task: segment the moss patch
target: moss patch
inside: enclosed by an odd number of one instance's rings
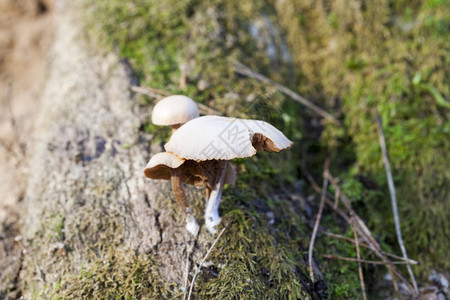
[[[113,253],[106,253],[102,258],[83,266],[80,273],[76,275],[72,275],[59,282],[55,289],[53,299],[78,299],[82,298],[97,299],[140,299],[144,298],[149,299],[180,299],[180,293],[176,286],[167,283],[162,280],[158,272],[158,264],[150,257],[146,255],[137,255],[132,252],[120,250]]]
[[[366,216],[376,233],[384,236],[383,242],[398,251],[392,217],[386,216],[379,218],[384,212],[391,211],[376,127],[376,115],[381,114],[398,194],[400,215],[405,243],[410,255],[420,261],[422,265],[413,268],[424,276],[431,268],[448,269],[449,265],[444,253],[446,249],[442,241],[449,238],[450,203],[448,199],[450,182],[450,173],[447,166],[449,159],[449,87],[444,83],[450,74],[447,66],[449,61],[449,32],[441,29],[449,24],[448,6],[440,1],[432,2],[422,1],[395,3],[391,1],[374,2],[370,1],[352,9],[338,3],[309,5],[301,0],[283,2],[278,8],[291,47],[297,72],[308,79],[301,89],[315,98],[321,98],[323,94],[339,98],[337,110],[343,113],[343,126],[336,129],[334,125],[328,125],[322,136],[323,145],[335,154],[336,166],[345,163],[347,169],[339,167],[336,173],[347,177],[368,174],[380,187],[385,197],[374,205],[366,198],[358,211]]]
[[[137,0],[129,2],[101,0],[89,4],[90,29],[96,40],[100,38],[110,49],[129,59],[143,85],[187,95],[199,102],[212,106],[230,116],[261,119],[271,122],[296,143],[291,151],[277,155],[259,155],[248,163],[241,163],[240,189],[227,189],[221,210],[230,227],[217,248],[226,247],[226,242],[235,237],[236,247],[255,256],[232,253],[228,255],[217,253],[210,258],[222,267],[218,277],[199,284],[196,290],[204,296],[221,295],[226,291],[219,287],[235,288],[225,278],[232,278],[240,294],[249,296],[264,293],[294,297],[300,295],[301,265],[293,263],[295,272],[285,267],[300,258],[301,248],[292,248],[293,241],[306,241],[305,233],[309,234],[298,214],[289,211],[296,205],[285,205],[286,199],[277,197],[277,191],[301,179],[300,167],[302,163],[314,174],[321,174],[325,155],[331,153],[333,160],[333,173],[340,176],[344,191],[351,197],[352,204],[381,240],[384,248],[399,254],[391,217],[385,213],[391,211],[375,122],[377,113],[383,117],[386,138],[395,176],[404,238],[410,256],[422,262],[413,269],[425,276],[431,268],[449,269],[444,240],[449,238],[449,200],[450,173],[447,167],[449,148],[449,89],[444,80],[449,77],[448,35],[449,11],[444,1],[357,2],[350,8],[343,2],[290,0],[273,3],[254,1],[151,1]],[[341,118],[342,125],[322,124],[311,112],[288,99],[274,88],[235,74],[230,63],[234,58],[309,98]],[[356,269],[337,262],[327,265],[331,297],[352,297],[356,292]],[[328,239],[321,250],[355,256],[353,250],[340,247]],[[266,222],[265,215],[269,210],[280,216],[279,229],[273,230]],[[148,123],[142,126],[163,140],[169,134]],[[280,267],[272,270],[268,258],[273,252],[280,253]],[[187,86],[182,89],[179,85],[182,67],[187,70]],[[371,188],[361,176],[378,186]],[[144,98],[143,103],[151,110],[151,102]],[[206,88],[200,88],[201,81],[207,82]],[[280,274],[289,279],[277,281]],[[231,268],[242,273],[229,274]],[[278,282],[280,286],[271,286],[271,282]],[[339,225],[336,230],[348,230]]]
[[[241,299],[308,299],[314,291],[306,274],[303,258],[304,252],[304,243],[308,240],[302,235],[307,231],[298,213],[284,196],[276,196],[274,189],[270,193],[268,187],[261,187],[271,196],[265,196],[258,190],[246,189],[242,187],[248,183],[241,182],[239,187],[226,189],[221,210],[223,222],[227,228],[224,234],[217,244],[209,259],[212,263],[218,276],[203,276],[196,284],[196,290],[200,298]]]
[[[140,299],[148,297],[152,299],[172,299],[179,298],[180,292],[176,284],[164,281],[159,272],[159,265],[152,255],[137,254],[124,244],[125,234],[123,213],[116,210],[115,203],[108,202],[108,206],[104,207],[100,202],[87,198],[91,201],[81,201],[74,209],[76,215],[69,214],[64,219],[58,213],[54,213],[49,210],[42,219],[41,228],[33,239],[41,241],[28,248],[31,254],[24,256],[23,276],[36,280],[27,283],[25,294],[33,295],[34,299],[77,299],[84,298],[95,299],[99,298],[110,299]]]

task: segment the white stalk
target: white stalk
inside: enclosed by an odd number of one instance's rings
[[[219,208],[221,198],[225,175],[227,167],[228,162],[226,162],[219,180],[214,186],[214,188],[211,192],[207,201],[205,213],[205,224],[208,230],[211,234],[215,234],[216,232],[215,226],[219,225],[221,221],[218,210]]]
[[[199,230],[199,226],[190,208],[187,208],[186,211],[186,227],[187,231],[191,233],[194,236],[196,236]]]
[[[177,170],[171,170],[171,180],[172,190],[177,201],[179,206],[183,209],[185,213],[186,223],[186,229],[194,236],[196,236],[199,230],[199,226],[189,206],[186,196],[182,187],[181,178],[181,173]]]

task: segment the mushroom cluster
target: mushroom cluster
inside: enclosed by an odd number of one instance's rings
[[[229,161],[236,158],[244,158],[254,156],[258,151],[279,152],[292,147],[293,143],[280,131],[270,124],[262,121],[213,116],[194,117],[176,130],[164,147],[167,152],[157,154],[151,158],[144,171],[146,177],[153,179],[171,180],[172,190],[179,205],[186,215],[186,229],[195,236],[198,232],[199,226],[190,208],[182,187],[182,183],[193,185],[206,188],[206,195],[205,224],[208,231],[213,234],[217,232],[215,228],[221,221],[218,211],[224,184],[234,184],[236,177],[235,169]]]

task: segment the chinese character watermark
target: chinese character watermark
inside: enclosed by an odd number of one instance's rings
[[[214,145],[214,141],[211,141],[202,151],[200,154],[205,157],[209,158],[218,157],[222,154],[222,150],[218,148]]]

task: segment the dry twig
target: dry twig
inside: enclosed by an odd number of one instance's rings
[[[386,171],[389,189],[390,191],[391,201],[395,223],[395,227],[399,244],[404,258],[407,262],[408,260],[406,249],[403,242],[400,224],[398,212],[397,202],[395,188],[390,167],[386,145],[382,125],[382,121],[381,116],[377,116],[377,125],[379,137],[379,141],[382,153],[384,163]],[[407,269],[411,278],[411,279],[415,294],[418,295],[418,290],[414,275],[412,271],[411,266],[407,263]]]
[[[217,237],[204,257],[196,271],[193,278],[191,282],[191,285],[189,291],[188,300],[191,298],[192,293],[194,285],[195,280],[203,265],[207,258],[218,241],[226,229],[226,227],[222,229],[222,230]]]
[[[372,251],[382,260],[388,271],[391,276],[395,290],[398,291],[398,286],[396,278],[398,278],[405,283],[405,284],[410,290],[414,292],[413,288],[409,282],[404,277],[389,259],[383,253],[380,246],[373,237],[370,231],[364,223],[358,216],[354,210],[351,207],[349,199],[340,190],[340,199],[347,210],[347,213],[338,208],[334,208],[334,196],[327,192],[327,198],[324,202],[334,209],[338,213],[341,218],[351,225],[350,219],[347,214],[353,214],[356,221],[356,230],[369,246]],[[303,165],[302,170],[305,174],[308,180],[316,191],[316,192],[320,193],[321,191],[314,179]],[[335,178],[327,171],[324,175],[329,178],[330,182],[336,189],[340,189]]]
[[[413,291],[412,287],[395,266],[393,266],[388,258],[384,254],[383,256],[381,248],[373,237],[370,231],[365,224],[359,217],[355,211],[351,207],[350,201],[346,195],[341,191],[336,179],[328,172],[326,175],[329,179],[332,184],[335,188],[340,190],[340,199],[346,208],[349,214],[352,214],[356,222],[355,227],[360,236],[366,240],[366,241],[371,247],[375,254],[385,262],[389,273],[391,276],[395,290],[398,291],[398,287],[395,275],[399,278]],[[347,220],[348,224],[351,225],[350,219],[348,217]]]
[[[274,86],[281,92],[287,95],[296,101],[307,107],[315,112],[319,115],[339,126],[339,121],[332,115],[316,105],[295,92],[280,84],[266,77],[265,76],[254,71],[245,65],[235,60],[234,64],[234,68],[236,73],[250,77],[266,83],[270,84]]]
[[[336,189],[335,192],[334,199],[335,197],[334,202],[334,208],[335,210],[338,206],[338,205],[340,194],[340,190]]]
[[[186,298],[188,286],[188,282],[189,268],[189,257],[191,252],[193,248],[193,247],[191,248],[187,246],[186,249],[187,254],[186,255],[186,263],[185,278],[184,283],[183,300],[187,299]],[[195,244],[195,241],[194,242]]]
[[[386,263],[382,261],[377,261],[360,259],[347,257],[335,256],[337,255],[324,254],[323,257],[329,259],[335,259],[353,262],[358,262],[370,264],[382,265],[386,265]],[[392,261],[389,263],[398,265],[401,264],[406,264],[406,262],[402,261]]]
[[[345,240],[353,244],[355,244],[355,243],[354,239],[349,238],[345,236],[337,234],[324,231],[322,233],[328,236],[333,237],[340,239]],[[394,254],[383,251],[379,251],[383,254],[387,256],[389,256],[393,258],[402,260],[409,263],[410,264],[418,264],[418,262],[409,258],[407,261],[403,257],[395,255]],[[368,245],[359,240],[358,239],[359,245],[359,246],[363,247],[372,251],[372,248]],[[393,264],[396,264],[394,261]]]
[[[400,272],[382,252],[381,248],[377,241],[373,237],[371,232],[364,223],[350,206],[350,201],[345,194],[341,193],[341,200],[348,209],[348,212],[352,214],[355,220],[355,226],[357,231],[360,235],[371,247],[375,254],[385,262],[389,273],[391,276],[394,287],[397,292],[398,290],[398,286],[396,278],[397,277],[404,282],[409,289],[413,292],[413,289],[411,285],[407,280]],[[336,181],[331,174],[328,174],[330,181],[334,183]],[[336,188],[340,188],[339,187],[336,183]]]
[[[166,96],[168,96],[168,93],[158,90],[152,88],[137,86],[132,86],[130,87],[131,91],[141,94],[143,94],[156,99],[160,99]]]
[[[328,184],[328,179],[324,176],[323,189],[322,187],[321,197],[318,214],[317,213],[316,219],[311,238],[309,246],[308,256],[308,260],[310,269],[310,273],[311,281],[314,282],[314,275],[312,263],[312,258],[313,254],[314,244],[316,236],[320,222],[323,210],[323,208],[326,196]],[[325,163],[325,166],[324,173],[328,171],[330,161],[327,159]]]
[[[363,299],[366,300],[367,298],[365,291],[365,288],[363,274],[361,266],[361,262],[360,253],[359,247],[358,236],[355,229],[354,224],[354,219],[352,215],[351,219],[352,227],[354,235],[355,245],[357,258],[358,264],[358,268],[361,286],[362,291]]]

